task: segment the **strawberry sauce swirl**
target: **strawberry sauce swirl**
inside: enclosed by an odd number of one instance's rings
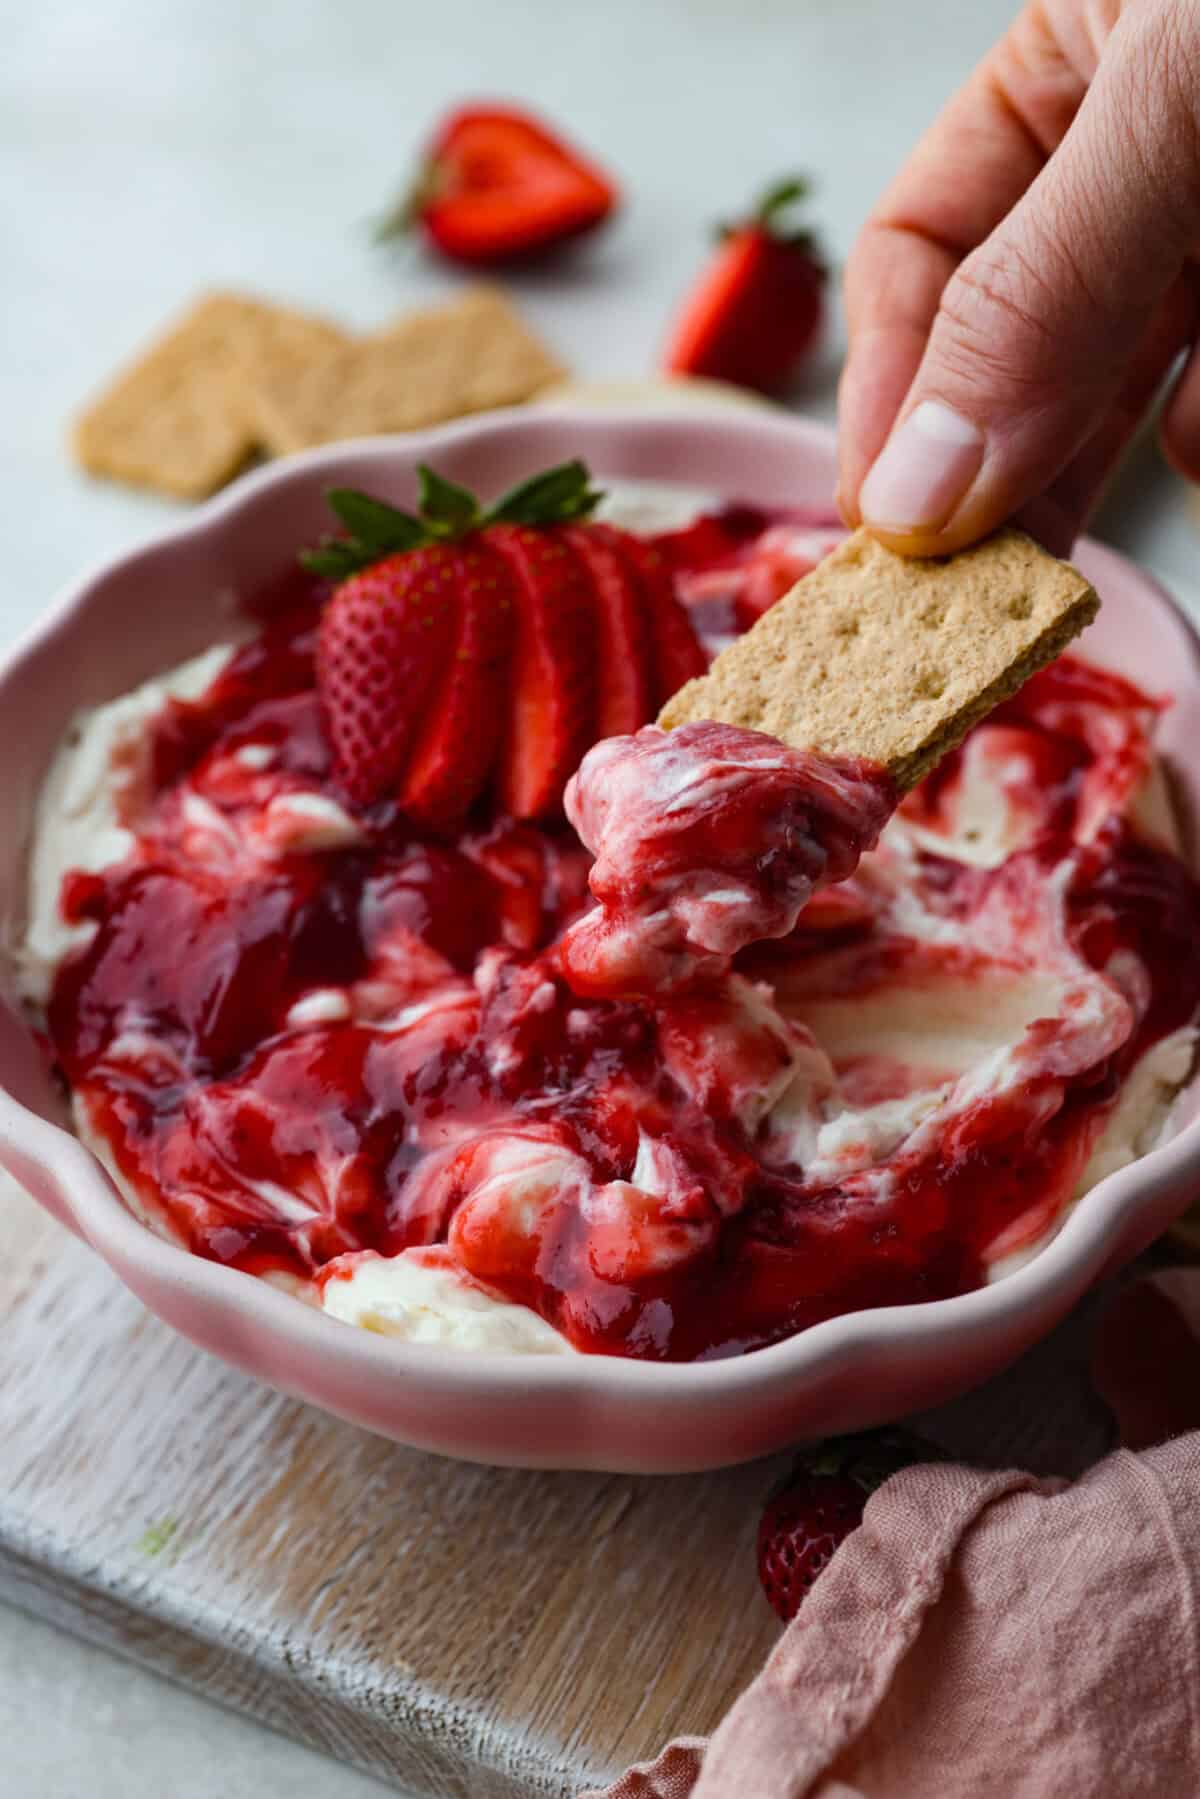
[[[367,1255],[430,1254],[474,1287],[535,1310],[579,1350],[664,1359],[727,1356],[770,1343],[840,1311],[955,1295],[983,1283],[997,1260],[1037,1243],[1069,1204],[1139,1058],[1193,1020],[1200,1002],[1200,898],[1171,845],[1136,820],[1158,708],[1125,681],[1064,658],[1004,706],[904,805],[871,854],[895,799],[880,770],[816,760],[720,727],[652,730],[592,749],[572,790],[570,823],[518,823],[483,804],[451,833],[419,827],[386,803],[355,819],[342,808],[321,727],[314,678],[316,597],[304,597],[237,653],[198,702],[168,702],[155,721],[151,777],[125,808],[134,846],[120,863],[65,881],[62,911],[91,934],[60,963],[46,1014],[49,1039],[83,1125],[150,1220],[194,1253],[316,1294]],[[741,628],[804,563],[803,530],[741,510],[661,542],[682,596],[714,638]]]

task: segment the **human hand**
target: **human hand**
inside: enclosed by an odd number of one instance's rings
[[[1181,472],[1200,480],[1200,274],[1191,259],[1200,248],[1200,0],[1033,0],[925,135],[870,217],[849,260],[844,284],[851,345],[840,389],[840,502],[849,524],[863,524],[904,553],[941,554],[960,548],[1014,516],[1054,551],[1066,552],[1178,353],[1191,350],[1161,423],[1165,452]]]

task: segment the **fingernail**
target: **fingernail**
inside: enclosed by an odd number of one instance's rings
[[[936,529],[949,517],[970,486],[983,459],[984,436],[973,423],[941,402],[931,400],[920,403],[895,429],[864,480],[859,494],[859,508],[865,523],[887,529]]]

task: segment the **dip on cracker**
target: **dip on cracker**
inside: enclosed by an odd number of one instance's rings
[[[1012,529],[950,559],[920,562],[899,557],[861,530],[833,552],[662,708],[659,726],[595,745],[566,793],[568,816],[596,858],[589,881],[599,905],[566,933],[561,954],[576,990],[594,994],[648,991],[728,970],[736,953],[757,940],[788,935],[816,887],[846,879],[899,802],[974,725],[1056,655],[1094,617],[1098,598],[1082,576]]]

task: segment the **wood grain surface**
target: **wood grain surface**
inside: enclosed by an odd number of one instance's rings
[[[5,1180],[0,1188],[0,1596],[425,1797],[566,1795],[654,1752],[672,1734],[708,1733],[774,1644],[779,1628],[756,1588],[753,1545],[760,1503],[781,1468],[781,1458],[707,1476],[644,1478],[481,1469],[402,1449],[264,1388],[194,1348],[144,1311],[100,1262]],[[992,1386],[924,1421],[933,1435],[966,1454],[1073,1472],[1103,1450],[1108,1423],[1087,1385],[1082,1348],[1088,1319],[1080,1315]]]

